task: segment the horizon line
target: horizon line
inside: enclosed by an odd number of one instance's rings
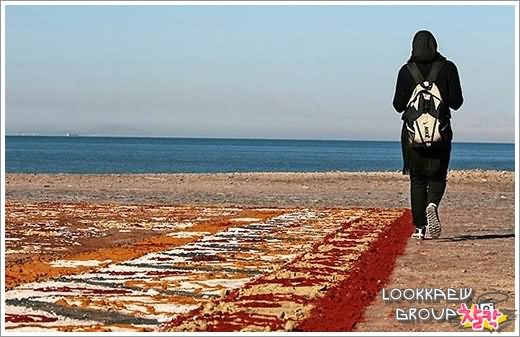
[[[155,138],[178,139],[196,139],[219,140],[264,140],[287,141],[335,141],[339,142],[343,141],[366,142],[400,142],[399,138],[395,140],[383,139],[351,139],[329,138],[298,138],[254,137],[217,137],[185,136],[164,136],[156,135],[158,136],[130,135],[109,135],[87,134],[82,135],[74,133],[68,134],[53,134],[47,135],[26,133],[28,134],[8,134],[6,133],[4,137],[53,137],[76,138]],[[454,141],[452,142],[462,144],[466,143],[475,144],[495,144],[516,145],[515,141],[511,142],[503,141],[487,141],[466,140],[462,141]]]

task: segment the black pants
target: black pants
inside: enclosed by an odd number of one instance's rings
[[[423,151],[412,149],[409,152],[411,200],[411,205],[414,224],[418,228],[423,228],[427,225],[426,218],[426,208],[429,203],[433,203],[439,205],[445,191],[446,185],[446,180],[451,150],[451,143],[442,148],[435,151]]]

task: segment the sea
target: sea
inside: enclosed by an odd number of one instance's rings
[[[239,172],[313,172],[336,171],[400,171],[402,167],[401,147],[399,141],[304,140],[184,138],[105,137],[61,136],[6,136],[5,151],[5,168],[7,173],[63,173],[96,174],[159,173],[216,173]],[[455,170],[474,169],[515,171],[515,145],[499,143],[458,143],[453,144],[450,169]]]

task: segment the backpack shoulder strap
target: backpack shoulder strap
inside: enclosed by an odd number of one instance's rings
[[[416,84],[418,84],[424,82],[424,78],[418,67],[414,62],[411,62],[406,64],[409,71]]]
[[[436,61],[434,62],[433,63],[430,72],[427,78],[428,81],[431,82],[435,82],[440,71],[444,65],[446,63],[443,61]]]

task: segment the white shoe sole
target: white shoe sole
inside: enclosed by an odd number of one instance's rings
[[[427,206],[426,211],[426,215],[428,227],[428,229],[430,236],[434,239],[439,238],[439,237],[441,233],[441,224],[438,215],[437,211],[437,207],[433,204],[431,204]]]
[[[414,233],[411,236],[411,238],[419,240],[423,240],[424,238],[424,234]]]
[[[423,240],[425,236],[425,231],[423,228],[422,232],[417,232],[417,231],[412,234],[411,237],[412,238],[419,240]]]

